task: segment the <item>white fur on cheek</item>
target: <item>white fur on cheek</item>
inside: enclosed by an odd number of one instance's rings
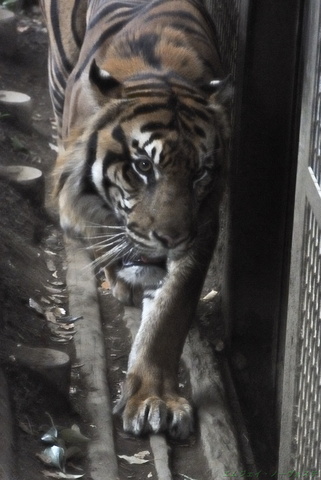
[[[93,164],[91,171],[92,174],[92,178],[95,185],[101,196],[106,199],[105,191],[103,185],[103,159],[101,158],[97,158]]]
[[[155,151],[153,158],[153,161],[155,165],[158,165],[160,160],[160,155],[163,149],[163,144],[161,140],[154,140],[153,142],[145,147],[145,150],[151,159],[153,150]]]

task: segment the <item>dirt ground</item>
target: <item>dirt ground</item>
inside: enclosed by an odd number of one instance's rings
[[[85,432],[88,428],[77,410],[77,406],[71,405],[64,395],[37,373],[32,373],[29,368],[24,368],[16,358],[24,346],[35,347],[50,347],[73,355],[72,341],[55,330],[44,314],[37,311],[39,306],[46,312],[51,312],[57,318],[62,315],[63,308],[67,309],[67,298],[65,294],[65,270],[63,241],[49,193],[44,206],[21,192],[18,186],[0,175],[0,339],[0,364],[7,378],[13,411],[14,427],[13,446],[16,460],[15,475],[19,480],[42,478],[41,471],[48,469],[38,456],[47,446],[39,439],[53,424],[66,427],[76,424]],[[47,145],[52,142],[52,111],[48,96],[47,79],[47,39],[38,8],[30,6],[24,14],[18,14],[18,37],[17,50],[13,56],[0,58],[0,89],[22,92],[31,96],[33,102],[32,127],[27,129],[16,123],[12,116],[7,116],[4,107],[0,105],[0,166],[11,165],[31,166],[39,169],[44,173],[47,191],[50,192],[50,174],[56,154]],[[83,462],[77,459],[75,473]]]

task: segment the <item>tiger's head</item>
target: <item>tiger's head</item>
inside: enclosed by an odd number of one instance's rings
[[[79,121],[66,144],[66,150],[58,160],[58,175],[57,188],[59,195],[61,224],[67,230],[90,239],[94,237],[98,249],[109,251],[102,256],[107,263],[126,258],[130,262],[156,263],[160,261],[178,259],[188,251],[206,220],[206,216],[200,220],[204,203],[210,192],[217,191],[217,198],[221,193],[226,150],[229,132],[227,114],[221,101],[222,95],[219,81],[204,87],[194,87],[174,74],[160,75],[156,73],[135,75],[121,84],[93,62],[89,75],[93,108],[91,114]]]

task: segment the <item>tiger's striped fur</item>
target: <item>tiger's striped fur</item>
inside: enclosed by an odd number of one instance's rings
[[[179,396],[177,381],[178,363],[186,336],[194,314],[218,233],[218,210],[224,183],[225,155],[229,132],[228,122],[219,81],[222,73],[215,45],[214,30],[201,0],[43,0],[42,5],[49,32],[49,72],[51,97],[57,119],[59,138],[59,152],[56,170],[56,189],[59,200],[61,224],[67,233],[83,238],[92,245],[97,257],[96,263],[106,267],[116,298],[129,302],[135,285],[143,288],[142,322],[130,355],[127,377],[118,410],[123,412],[124,429],[137,434],[167,430],[174,437],[186,437],[193,428],[192,409],[187,400]]]

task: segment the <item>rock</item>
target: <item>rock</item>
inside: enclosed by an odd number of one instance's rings
[[[0,55],[4,55],[9,56],[13,55],[16,49],[17,29],[17,20],[15,14],[11,11],[4,8],[0,8]]]
[[[33,167],[23,166],[16,165],[16,166],[11,165],[9,166],[0,166],[0,176],[5,178],[12,182],[22,195],[30,200],[31,203],[36,207],[43,207],[45,202],[45,181],[41,170]]]
[[[33,348],[21,345],[21,346],[17,348],[11,356],[11,361],[19,364],[41,375],[50,383],[56,386],[61,393],[68,395],[69,392],[70,382],[71,364],[69,356],[65,353],[57,350],[46,348]]]
[[[17,120],[19,124],[25,131],[30,132],[32,129],[32,101],[30,96],[24,93],[20,92],[4,90],[0,90],[0,101],[1,109],[2,113],[7,114]]]

